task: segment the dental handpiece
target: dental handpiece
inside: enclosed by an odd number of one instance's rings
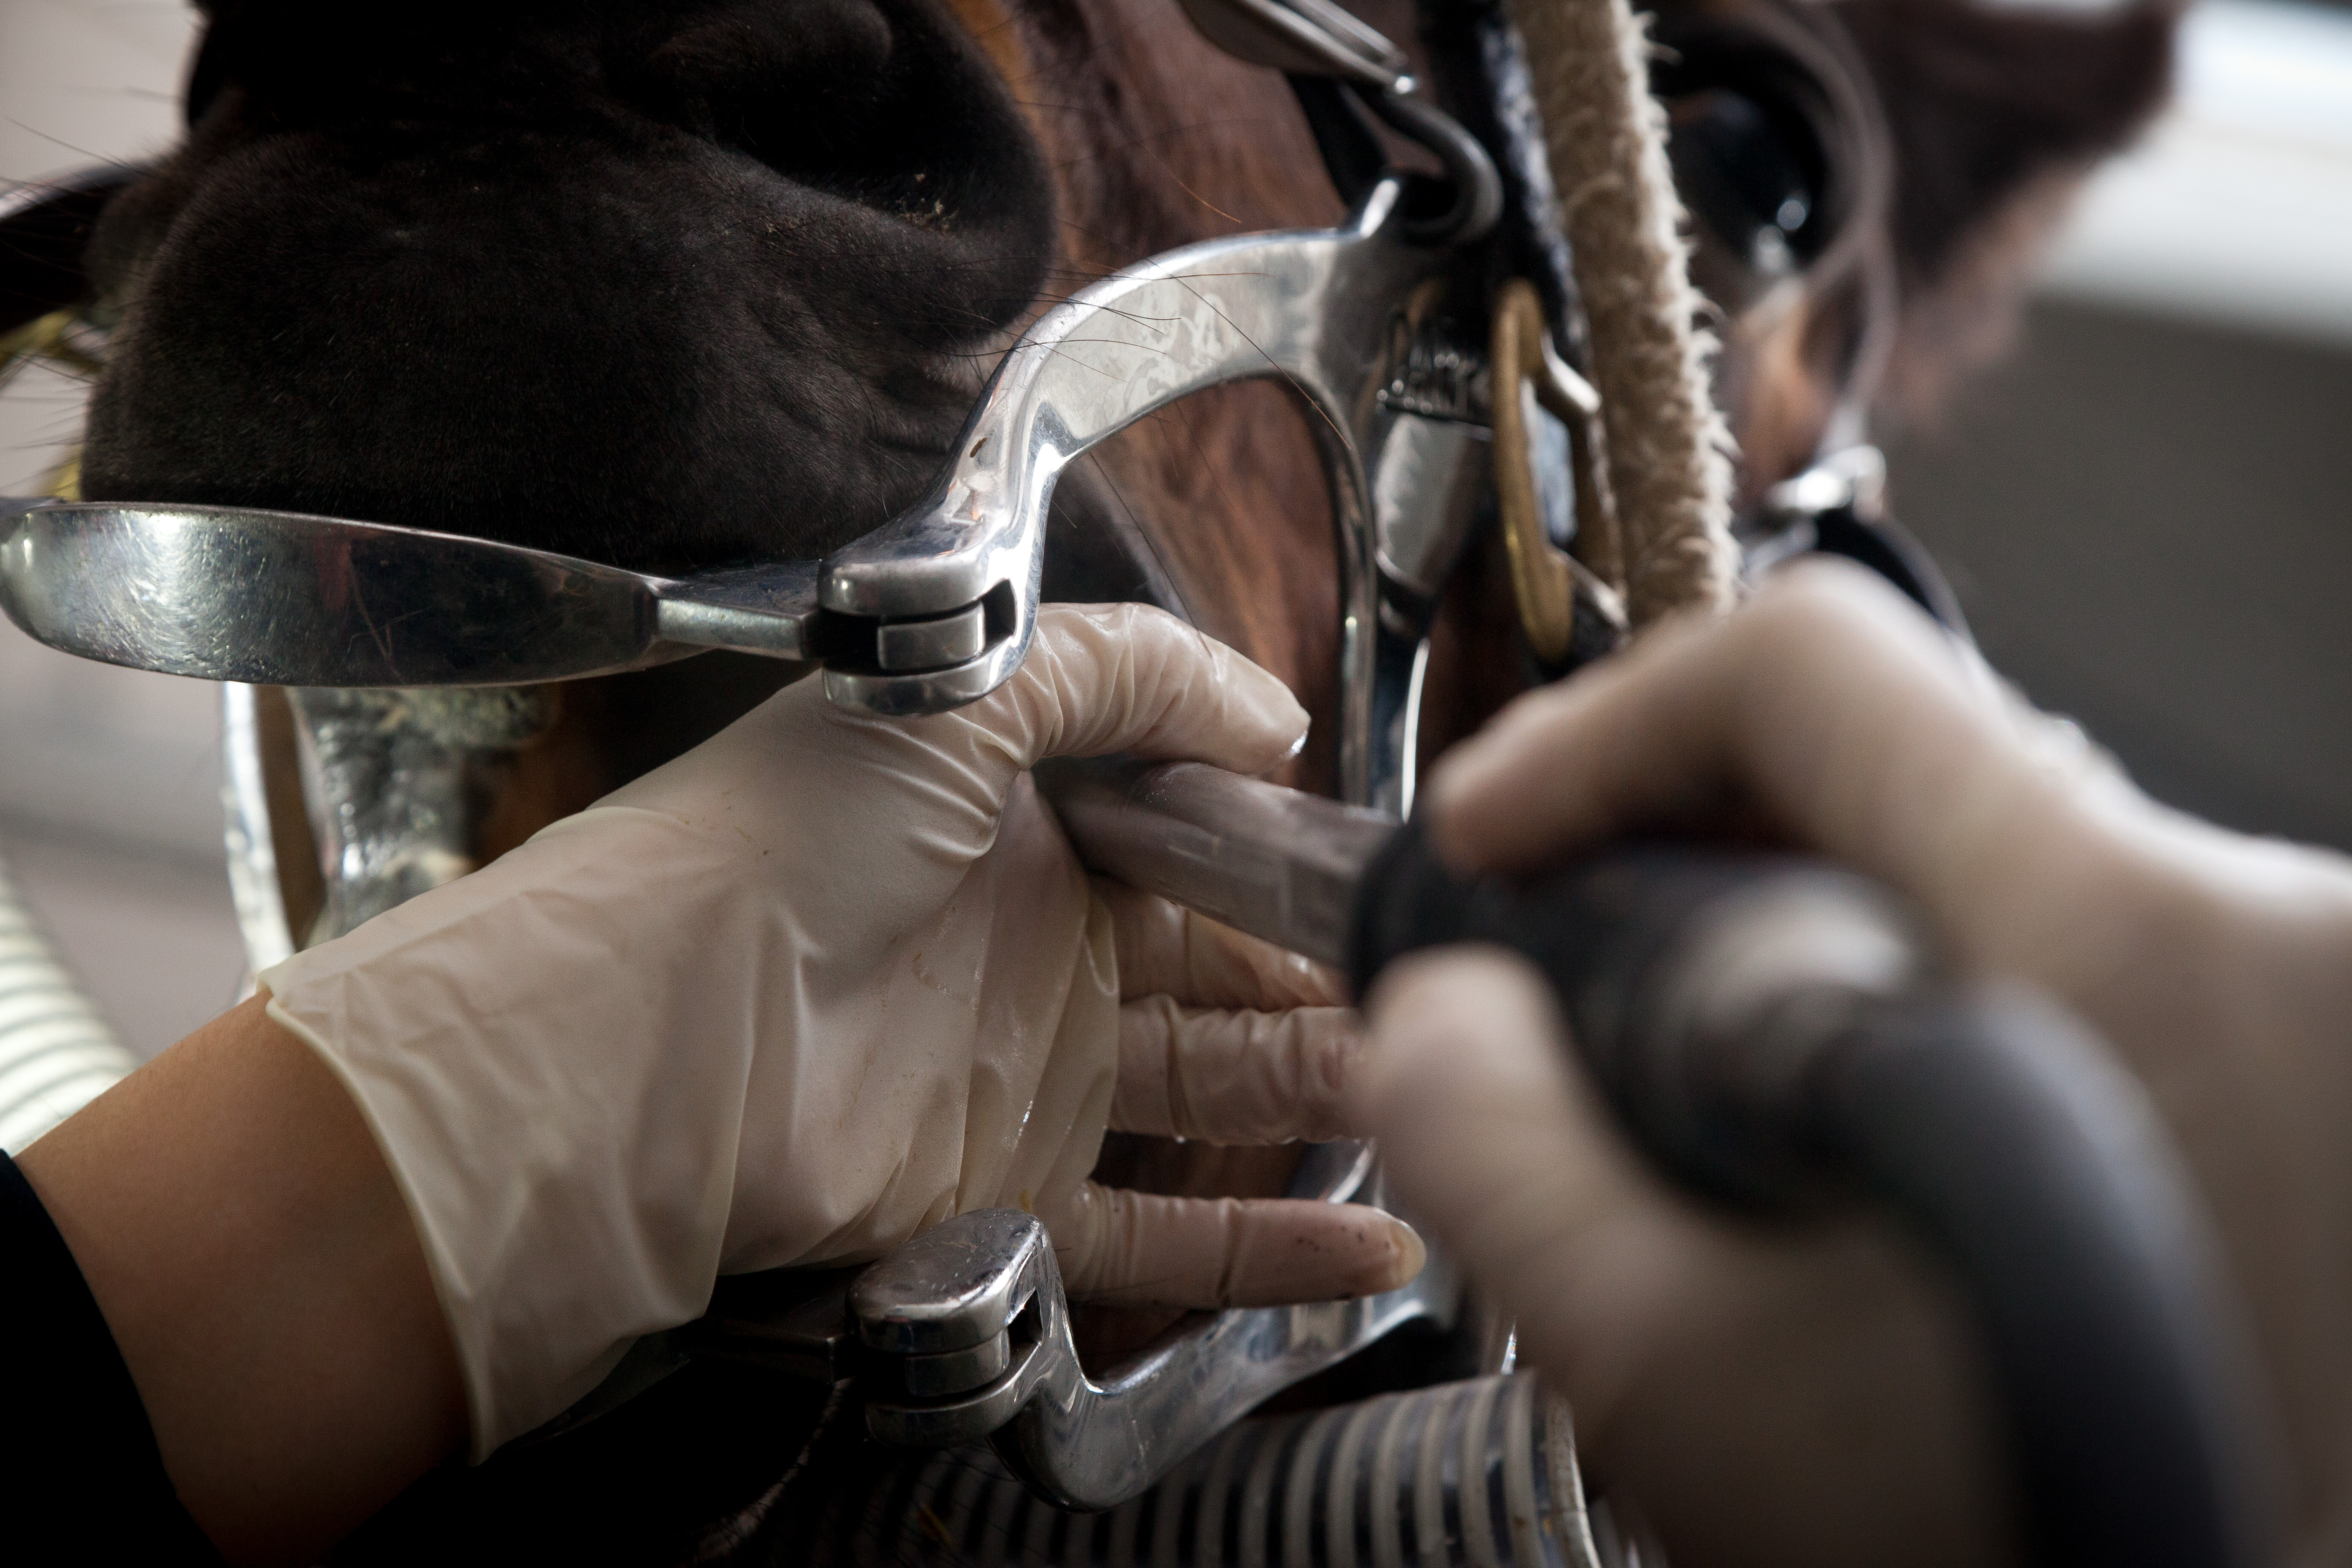
[[[1656,843],[1617,847],[1528,881],[1457,876],[1437,858],[1419,827],[1200,764],[1064,760],[1040,767],[1037,780],[1089,868],[1347,971],[1361,997],[1394,959],[1448,942],[1491,942],[1522,954],[1549,978],[1575,1051],[1648,1157],[1690,1190],[1751,1213],[1789,1215],[1854,1199],[1880,1203],[1944,1258],[1967,1298],[1995,1375],[2037,1562],[2252,1568],[2266,1545],[2263,1447],[2246,1348],[2199,1204],[2145,1094],[2080,1024],[2037,996],[1956,981],[1904,903],[1866,879],[1805,857]]]

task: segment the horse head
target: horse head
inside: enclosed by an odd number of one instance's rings
[[[88,499],[287,510],[478,536],[665,573],[830,553],[923,500],[1005,348],[1061,298],[1149,257],[1227,235],[1334,226],[1346,215],[1319,126],[1279,72],[1222,53],[1171,0],[487,0],[314,6],[272,0],[210,0],[180,147],[106,204],[86,254],[92,320],[110,329],[81,461]],[[2139,7],[2084,18],[1990,11],[1964,0],[1670,0],[1654,23],[1677,184],[1692,212],[1693,266],[1724,345],[1714,381],[1739,447],[1738,505],[1761,519],[1776,487],[1863,435],[1874,415],[1921,406],[2000,322],[2032,231],[2073,179],[2131,132],[2162,92],[2170,17]],[[1287,679],[1318,720],[1289,782],[1334,789],[1342,590],[1317,415],[1276,378],[1217,386],[1126,428],[1062,476],[1046,555],[1047,596],[1160,601]],[[717,657],[567,687],[554,729],[512,757],[463,856],[488,857],[710,731],[787,676],[773,662]],[[1536,677],[1491,529],[1441,592],[1427,654],[1423,752],[1440,750]],[[1445,36],[1472,8],[1365,0],[1361,18],[1400,43],[1441,104],[1463,88]],[[1180,1161],[1126,1146],[1130,1184],[1241,1192],[1281,1190],[1288,1156]],[[794,1458],[764,1427],[678,1491],[699,1519],[743,1506]],[[582,1496],[576,1458],[529,1482],[567,1510]],[[305,855],[279,842],[290,905]],[[616,1473],[644,1475],[644,1447],[621,1449]]]
[[[1221,54],[1165,0],[740,0],[306,7],[271,0],[215,0],[188,86],[186,141],[103,213],[89,264],[117,332],[92,404],[82,482],[91,499],[201,501],[321,512],[498,538],[626,565],[672,568],[825,552],[904,510],[938,474],[975,390],[1010,338],[1050,301],[1140,258],[1221,234],[1328,224],[1342,211],[1307,123],[1278,73]],[[1892,403],[1916,408],[2000,316],[2031,228],[2070,179],[2129,133],[2161,92],[2169,16],[2139,8],[2086,19],[1989,11],[1962,0],[1746,1],[1661,9],[1659,84],[1675,108],[1676,171],[1695,213],[1696,269],[1721,313],[1717,387],[1740,447],[1747,503],[1810,462],[1836,425]],[[1143,424],[1089,457],[1062,497],[1074,592],[1162,598],[1286,676],[1320,717],[1331,711],[1337,609],[1324,485],[1307,415],[1274,384],[1224,387]],[[1519,682],[1492,575],[1471,571],[1438,639],[1435,746]],[[1417,58],[1444,16],[1386,0],[1363,14]],[[1328,751],[1309,754],[1303,777],[1328,784]]]

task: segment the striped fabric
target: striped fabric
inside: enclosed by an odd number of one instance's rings
[[[13,1155],[131,1070],[137,1060],[116,1039],[64,972],[0,864],[0,1148]]]

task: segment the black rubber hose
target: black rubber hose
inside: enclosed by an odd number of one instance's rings
[[[2249,1359],[2196,1199],[2144,1095],[2075,1022],[2043,1003],[1945,984],[1901,905],[1866,880],[1802,858],[1653,846],[1615,851],[1528,886],[1454,878],[1408,826],[1368,875],[1357,909],[1354,971],[1360,995],[1389,962],[1418,948],[1472,940],[1508,946],[1532,960],[1553,982],[1578,1052],[1647,1152],[1685,1184],[1753,1210],[1798,1211],[1843,1188],[1882,1199],[1947,1259],[1968,1296],[1999,1384],[2038,1562],[2118,1568],[2253,1568],[2267,1545]]]
[[[2032,1533],[2043,1562],[2090,1564],[2251,1564],[2259,1561],[2251,1485],[2254,1426],[2246,1410],[2242,1369],[2194,1203],[2160,1131],[2071,1018],[2022,994],[1954,994],[1893,1010],[1826,1064],[1812,1099],[1822,1154],[1858,1173],[1954,1264],[1997,1368]]]

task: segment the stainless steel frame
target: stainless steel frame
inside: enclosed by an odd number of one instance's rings
[[[814,563],[792,563],[674,581],[487,540],[296,513],[212,507],[16,501],[0,534],[0,607],[30,635],[60,649],[100,661],[200,679],[293,687],[402,688],[521,685],[618,672],[723,646],[789,658],[803,657],[802,632],[814,605]]]
[[[1400,180],[1385,180],[1339,228],[1235,237],[1169,252],[1105,279],[1045,314],[1007,354],[977,405],[935,489],[921,506],[828,556],[668,579],[493,542],[345,520],[215,507],[0,503],[0,608],[38,639],[86,658],[226,681],[230,838],[241,914],[257,969],[470,868],[462,819],[468,773],[527,735],[533,684],[623,671],[716,647],[820,664],[830,700],[886,715],[938,711],[979,699],[1013,674],[1034,633],[1050,498],[1062,469],[1097,443],[1189,394],[1242,379],[1279,378],[1306,402],[1329,480],[1340,584],[1339,767],[1343,797],[1391,821],[1410,809],[1422,672],[1436,601],[1474,531],[1490,458],[1484,345],[1456,333],[1446,303],[1455,250],[1407,237]],[[1099,1380],[1079,1367],[1051,1247],[1034,1218],[968,1215],[915,1240],[862,1279],[850,1305],[868,1352],[893,1359],[895,1394],[872,1405],[875,1430],[897,1442],[992,1442],[1043,1493],[1070,1507],[1104,1508],[1131,1497],[1271,1393],[1346,1358],[1409,1320],[1452,1323],[1461,1290],[1441,1258],[1410,1288],[1369,1300],[1210,1315]],[[816,1377],[840,1375],[845,1341],[818,1321],[837,1307],[795,1300],[785,1321],[752,1312],[649,1338],[563,1426],[578,1425],[695,1354],[784,1359]],[[289,931],[278,886],[251,688],[289,687],[329,901],[311,931]],[[1367,1149],[1347,1142],[1311,1150],[1291,1190],[1296,1196],[1360,1202],[1378,1181]],[[1370,76],[1388,62],[1358,47]]]
[[[1150,1488],[1242,1415],[1282,1389],[1336,1364],[1405,1323],[1420,1320],[1450,1327],[1461,1302],[1460,1280],[1439,1256],[1408,1287],[1373,1298],[1283,1308],[1226,1310],[1140,1354],[1097,1380],[1078,1363],[1053,1245],[1040,1220],[1015,1210],[981,1210],[956,1217],[914,1239],[860,1276],[849,1291],[849,1311],[868,1354],[885,1363],[867,1408],[868,1427],[880,1441],[908,1447],[954,1447],[985,1440],[1039,1494],[1068,1509],[1110,1509]]]
[[[275,829],[265,776],[266,760],[257,705],[263,695],[250,685],[230,681],[222,687],[222,799],[228,877],[249,974],[255,975],[292,955],[299,946],[289,916],[276,851]]]
[[[1237,237],[1182,248],[1114,275],[1046,313],[1006,355],[959,439],[955,458],[925,503],[829,556],[667,579],[493,542],[358,521],[237,509],[50,502],[19,506],[0,534],[0,607],[37,639],[102,661],[214,679],[311,689],[515,685],[621,671],[714,647],[822,663],[832,700],[880,713],[937,712],[984,696],[1016,668],[1034,632],[1050,499],[1060,470],[1098,442],[1191,393],[1238,380],[1279,377],[1309,404],[1331,482],[1342,580],[1340,772],[1347,798],[1402,807],[1410,767],[1397,701],[1375,699],[1384,665],[1407,683],[1427,615],[1398,607],[1426,596],[1463,545],[1484,404],[1476,355],[1433,340],[1444,319],[1425,307],[1452,254],[1399,236],[1400,182],[1390,180],[1339,229]],[[1402,651],[1382,657],[1383,599],[1388,634]],[[1382,563],[1402,594],[1382,595]]]

